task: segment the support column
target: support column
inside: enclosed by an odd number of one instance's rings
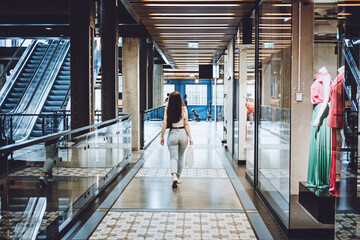
[[[140,148],[140,65],[139,61],[140,57],[139,48],[139,38],[123,38],[122,47],[122,70],[123,92],[123,113],[132,115],[132,149],[137,152]]]
[[[150,109],[157,106],[155,105],[154,107],[153,102],[153,89],[154,81],[153,77],[154,65],[154,47],[152,39],[149,39],[148,44],[147,42],[148,49],[148,53],[147,60],[148,58],[147,65],[147,87],[148,91],[147,92],[148,96],[147,103],[147,109]]]
[[[312,109],[312,105],[310,101],[310,88],[314,78],[313,65],[313,54],[314,44],[313,40],[314,32],[314,4],[312,3],[301,4],[301,25],[299,25],[299,5],[297,2],[293,2],[292,25],[293,38],[292,49],[292,71],[291,80],[292,84],[291,93],[291,161],[290,165],[291,167],[291,177],[290,194],[298,194],[299,181],[306,181],[307,177],[310,135],[311,131]],[[296,101],[296,95],[299,89],[302,94],[302,101]],[[300,35],[300,47],[299,45],[299,34]],[[298,27],[302,26],[300,30]],[[299,52],[299,46],[301,50]]]
[[[70,13],[69,17],[70,29],[70,40],[71,44],[70,48],[71,56],[71,104],[71,129],[74,129],[90,125],[94,123],[94,61],[94,40],[95,18],[95,0],[70,0]]]
[[[118,116],[118,69],[118,22],[116,9],[116,1],[101,0],[100,7],[100,25],[101,47],[102,75],[101,103],[102,111],[102,121],[110,120]]]
[[[246,104],[247,88],[247,49],[245,45],[240,48],[239,57],[239,111],[239,157],[238,161],[246,163],[246,148],[245,150],[246,142],[245,143],[246,136],[247,114],[247,109],[245,105]]]
[[[161,64],[154,64],[153,77],[153,107],[157,107],[162,105],[164,104],[163,101],[164,101],[163,97],[164,95],[163,91],[164,86],[163,81],[163,65]]]
[[[147,65],[148,61],[147,54],[147,45],[146,38],[140,38],[140,44],[139,49],[140,53],[139,57],[140,83],[140,134],[140,148],[142,149],[144,146],[144,138],[145,140],[144,131],[144,111],[146,110],[147,106],[147,91],[148,93],[147,78],[148,73],[147,70]]]

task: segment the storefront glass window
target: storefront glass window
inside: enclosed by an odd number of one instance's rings
[[[188,101],[188,105],[207,105],[207,85],[186,85],[186,92]]]
[[[258,188],[263,195],[287,227],[289,223],[289,200],[290,196],[289,191],[290,136],[290,104],[291,56],[291,4],[281,4],[277,1],[266,0],[260,5],[259,36],[259,75],[260,83],[258,135]]]

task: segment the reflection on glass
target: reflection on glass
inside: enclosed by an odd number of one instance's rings
[[[259,40],[260,65],[259,74],[261,83],[260,96],[259,134],[258,138],[259,142],[258,163],[258,187],[273,208],[281,218],[285,225],[289,225],[289,173],[290,151],[290,94],[291,64],[291,17],[291,8],[287,5],[279,7],[281,4],[274,5],[272,1],[264,1],[260,7]]]
[[[254,174],[254,128],[255,96],[255,46],[252,44],[247,46],[247,81],[246,96],[240,96],[245,97],[246,101],[245,105],[247,112],[246,135],[246,171],[248,176],[253,180]],[[253,34],[255,31],[255,23],[253,20]],[[250,18],[254,20],[254,15]]]

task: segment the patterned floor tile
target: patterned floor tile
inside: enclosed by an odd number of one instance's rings
[[[0,239],[9,239],[13,238],[15,229],[17,224],[21,222],[20,221],[24,213],[25,212],[19,211],[1,211],[0,214]],[[43,230],[58,217],[60,212],[58,211],[46,211],[41,223],[39,232]]]
[[[74,177],[93,177],[99,175],[99,177],[105,176],[108,172],[110,172],[111,168],[73,168],[57,167],[53,169],[53,175],[55,176]],[[41,167],[30,167],[17,171],[16,171],[8,175],[13,177],[16,176],[40,176],[42,169]]]
[[[206,169],[188,168],[184,168],[181,177],[184,178],[228,178],[227,174],[225,170],[226,169]],[[168,168],[141,168],[135,177],[171,177],[170,169]]]
[[[97,239],[101,238],[110,239],[114,238],[117,239],[256,239],[255,235],[247,219],[245,213],[219,213],[177,212],[109,212],[93,234],[89,239]]]

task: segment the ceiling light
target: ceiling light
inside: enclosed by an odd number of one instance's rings
[[[277,7],[290,7],[293,5],[291,4],[284,4],[278,3],[280,4],[272,4],[272,6]]]
[[[286,19],[290,20],[292,18],[290,17],[260,17],[260,19],[267,20],[281,20]]]
[[[143,4],[144,7],[238,7],[241,5],[239,4]]]
[[[151,13],[148,15],[153,16],[195,16],[193,15],[198,16],[233,16],[237,14],[233,13],[194,13],[196,14],[192,13]]]
[[[217,27],[178,27],[175,26],[171,27],[155,27],[155,29],[196,29],[194,30],[199,29],[227,29],[230,27],[219,27],[221,26]]]
[[[186,47],[191,48],[199,48],[199,42],[188,42],[188,46]],[[170,44],[169,47],[171,46]]]
[[[291,16],[291,13],[265,13],[265,16]]]
[[[54,29],[50,27],[46,27],[45,30],[52,30]]]
[[[347,16],[349,16],[353,14],[351,13],[338,13],[338,15]]]
[[[344,7],[348,7],[352,6],[356,7],[360,6],[360,4],[350,4],[344,3],[346,4],[338,4],[338,6]]]
[[[213,17],[150,17],[150,19],[155,20],[180,20],[178,19],[185,20],[214,20],[215,18]],[[236,18],[234,17],[217,17],[216,16],[216,20],[231,20]]]

